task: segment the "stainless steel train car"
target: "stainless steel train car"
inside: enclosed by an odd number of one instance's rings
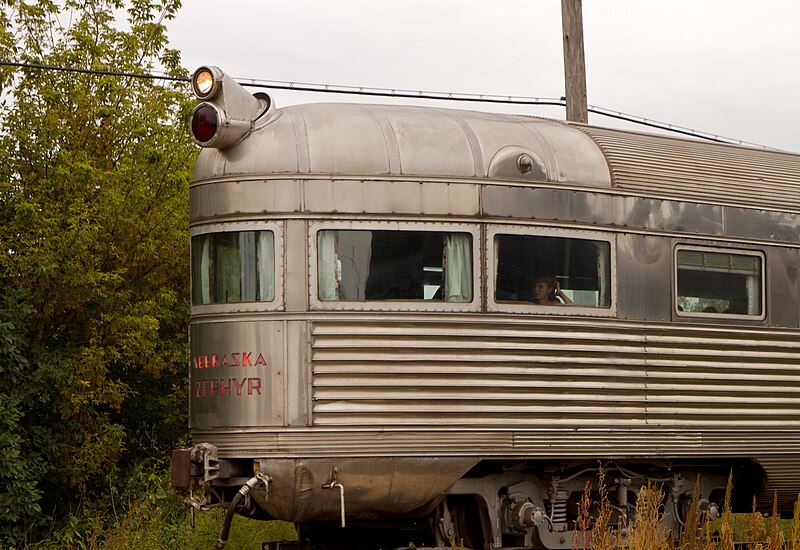
[[[771,507],[776,494],[780,511],[789,511],[800,490],[800,280],[800,156],[528,117],[410,106],[317,104],[275,109],[268,95],[250,93],[216,67],[201,67],[191,80],[199,102],[192,116],[193,137],[202,147],[190,191],[192,281],[190,426],[196,446],[174,452],[173,482],[198,509],[221,506],[239,514],[295,522],[304,547],[392,547],[414,540],[417,546],[448,547],[454,539],[473,549],[570,548],[579,495],[602,467],[619,521],[630,521],[641,488],[654,481],[661,488],[666,524],[682,522],[696,485],[708,514],[720,509],[729,474],[733,476],[733,508]]]

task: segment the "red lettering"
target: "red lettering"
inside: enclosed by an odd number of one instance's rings
[[[210,355],[207,354],[203,355],[203,361],[204,367],[202,368],[209,368],[209,356]]]
[[[228,359],[227,355],[226,353],[223,357],[221,365],[223,367],[230,367],[231,365],[229,360]]]
[[[263,366],[267,366],[267,364],[262,354],[260,352],[255,363],[255,366],[259,366],[259,365]]]
[[[194,362],[195,368],[201,368],[200,363],[200,356],[196,356],[194,359]]]
[[[218,378],[195,381],[195,397],[229,396],[235,395],[243,397],[245,385],[247,386],[247,396],[262,395],[262,378],[254,377],[238,379],[240,378]]]
[[[216,354],[212,354],[211,357],[211,364],[212,368],[215,368],[219,366],[218,357],[218,355]]]
[[[252,366],[251,358],[252,352],[246,352],[248,353],[243,352],[242,355],[242,366]]]
[[[253,395],[254,390],[259,395],[261,395],[261,378],[248,378],[248,395]]]
[[[240,366],[239,359],[239,354],[237,353],[232,353],[232,357],[234,362],[233,365],[234,366]]]

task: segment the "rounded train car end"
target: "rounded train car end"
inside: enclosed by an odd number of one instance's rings
[[[800,490],[800,237],[800,155],[526,117],[413,106],[310,104],[277,109],[267,94],[251,94],[216,67],[200,67],[191,80],[199,102],[192,116],[191,131],[201,150],[190,189],[192,304],[190,326],[190,428],[196,445],[173,454],[173,484],[196,509],[228,509],[218,546],[223,546],[234,515],[294,522],[303,548],[450,547],[454,540],[471,549],[570,548],[583,487],[604,475],[616,525],[631,522],[644,489],[657,485],[666,527],[678,529],[696,496],[709,516],[720,512],[730,477],[734,512],[757,506],[789,513]]]

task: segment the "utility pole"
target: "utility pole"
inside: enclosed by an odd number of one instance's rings
[[[582,0],[561,0],[565,78],[566,117],[568,121],[583,123],[588,123],[585,63],[582,15]]]

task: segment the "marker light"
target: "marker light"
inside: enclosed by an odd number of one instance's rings
[[[220,70],[213,67],[202,66],[195,71],[191,80],[193,91],[199,99],[209,99],[216,94],[219,88],[218,82],[223,76]]]
[[[191,131],[196,141],[200,144],[206,144],[212,140],[218,133],[220,119],[216,108],[207,103],[202,103],[195,108],[192,114],[191,121]]]
[[[192,111],[189,126],[196,143],[202,147],[211,147],[220,150],[228,149],[243,140],[253,129],[257,120],[263,120],[274,112],[274,106],[270,98],[265,94],[253,95],[215,65],[200,66],[192,75],[191,84],[193,92],[200,102]]]

